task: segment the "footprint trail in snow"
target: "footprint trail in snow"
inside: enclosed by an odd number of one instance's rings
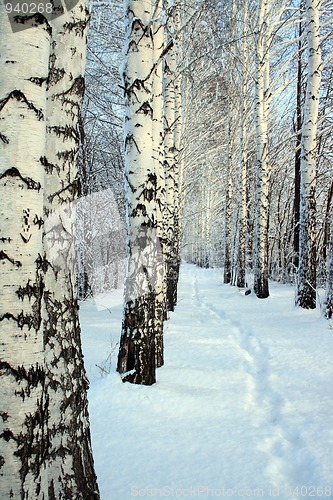
[[[122,383],[116,371],[116,352],[112,359],[110,375],[101,379],[97,372],[87,371],[91,381],[89,398],[93,447],[102,500],[130,500],[134,497],[168,498],[238,498],[259,497],[264,499],[333,498],[333,433],[332,426],[333,400],[331,388],[333,384],[333,337],[315,311],[300,311],[293,307],[293,287],[271,284],[271,296],[262,302],[252,294],[246,296],[234,287],[222,284],[220,271],[201,269],[189,264],[182,264],[177,307],[165,324],[165,365],[157,370],[157,383],[152,386],[138,386]],[[108,316],[102,321],[103,312],[96,309],[94,302],[86,302],[80,309],[83,331],[86,366],[94,368],[104,359],[110,343],[110,333],[115,340],[121,331],[122,307],[112,309],[112,326]]]
[[[266,465],[263,471],[271,487],[278,491],[283,487],[289,498],[298,498],[298,490],[295,485],[301,482],[304,491],[309,492],[312,484],[312,477],[316,467],[311,453],[302,439],[301,431],[284,416],[284,411],[285,402],[281,393],[276,392],[272,384],[273,377],[270,370],[270,361],[271,355],[268,348],[260,338],[249,328],[243,326],[229,314],[220,297],[211,296],[208,302],[204,292],[200,292],[200,286],[205,287],[205,276],[199,268],[192,278],[194,310],[198,311],[199,317],[204,325],[207,315],[211,317],[214,323],[221,327],[221,338],[233,338],[234,346],[238,348],[238,360],[244,368],[244,379],[246,383],[246,392],[244,396],[244,411],[253,416],[252,424],[257,436],[257,450],[266,455]],[[219,346],[222,364],[224,356],[224,346],[222,342]]]

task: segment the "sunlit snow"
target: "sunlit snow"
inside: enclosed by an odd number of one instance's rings
[[[222,283],[222,272],[217,270],[204,270],[189,264],[182,264],[178,305],[165,327],[165,365],[157,370],[157,383],[151,387],[123,384],[115,371],[122,314],[122,307],[117,300],[107,308],[93,300],[81,304],[81,318],[86,367],[91,385],[89,393],[92,439],[95,462],[102,500],[127,500],[135,498],[289,498],[333,498],[333,332],[328,322],[321,318],[319,310],[307,311],[294,307],[294,292],[292,286],[270,283],[271,296],[265,300],[257,299],[253,293],[245,296],[244,291]]]

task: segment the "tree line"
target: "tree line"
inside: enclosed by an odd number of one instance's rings
[[[87,405],[87,381],[83,365],[77,299],[113,289],[125,282],[124,307],[117,369],[124,382],[151,385],[156,381],[156,369],[164,364],[163,329],[169,312],[175,309],[181,257],[202,267],[224,267],[224,283],[252,289],[260,299],[269,297],[269,279],[295,283],[295,303],[302,308],[316,308],[318,287],[326,288],[323,315],[332,318],[333,259],[332,228],[332,40],[331,36],[332,4],[329,0],[194,0],[125,0],[125,17],[119,0],[95,3],[90,14],[85,3],[80,1],[70,11],[55,5],[52,15],[37,13],[8,16],[4,5],[0,4],[0,102],[1,192],[1,362],[1,491],[9,498],[99,498],[91,451]],[[85,82],[83,78],[88,20],[91,13]]]

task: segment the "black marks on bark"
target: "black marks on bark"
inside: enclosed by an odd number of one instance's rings
[[[149,78],[150,74],[144,79],[135,78],[131,84],[127,82],[124,91],[126,97],[127,95],[130,99],[130,97],[135,96],[137,100],[138,100],[136,96],[135,90],[141,91],[145,91],[148,95],[150,93],[150,89],[145,86],[145,82],[150,79]]]
[[[134,17],[133,20],[131,30],[136,33],[140,32],[143,33],[145,32],[145,27],[141,19],[139,19],[136,17]],[[134,14],[132,10],[133,16]]]
[[[28,109],[32,110],[36,115],[39,121],[44,119],[44,115],[42,111],[42,110],[36,108],[32,102],[28,101],[23,92],[19,90],[14,90],[9,93],[10,94],[0,101],[0,112],[8,102],[12,99],[14,99],[20,102],[24,102],[27,105]]]
[[[44,220],[41,218],[36,214],[35,215],[33,220],[33,224],[38,226],[38,227],[40,230],[44,223]]]
[[[48,86],[49,88],[61,81],[65,74],[65,72],[64,68],[57,68],[55,67],[56,57],[53,53],[50,57],[50,68],[48,80]]]
[[[32,178],[28,177],[23,177],[17,168],[13,167],[9,169],[8,169],[2,174],[0,176],[0,180],[1,180],[7,177],[16,177],[20,179],[25,185],[28,189],[31,189],[36,190],[39,192],[41,188],[41,184],[40,183],[33,180]]]
[[[79,111],[80,107],[80,102],[73,100],[68,97],[72,95],[77,96],[81,99],[83,98],[85,90],[85,81],[83,77],[79,75],[74,81],[71,87],[70,87],[64,92],[60,94],[57,94],[53,97],[61,97],[62,99],[62,103],[65,104],[69,104],[73,107],[76,107]]]
[[[12,314],[8,312],[0,316],[0,322],[6,319],[9,320],[13,320],[22,331],[25,325],[29,329],[27,330],[31,330],[31,328],[38,330],[40,326],[41,320],[40,311],[36,306],[36,302],[33,307],[33,311],[31,315],[29,314],[25,314],[22,310],[19,315],[16,317]]]
[[[36,260],[37,272],[40,271],[44,274],[50,269],[53,269],[53,266],[47,259],[45,254],[43,257],[39,254]]]
[[[139,154],[141,154],[141,150],[140,150],[138,145],[135,139],[133,134],[127,134],[127,135],[125,139],[125,148],[126,148],[130,147],[135,146],[135,147]]]
[[[137,44],[134,40],[131,40],[128,45],[127,53],[139,52],[139,50]]]
[[[136,113],[139,114],[143,114],[147,116],[153,117],[153,110],[149,102],[144,102],[137,111]]]
[[[54,485],[54,481],[52,478],[48,486],[48,496],[49,500],[56,500],[55,490]]]
[[[40,157],[40,163],[44,166],[46,174],[52,174],[54,170],[56,170],[59,176],[60,171],[60,167],[49,162],[45,155],[44,157]]]
[[[141,215],[145,217],[146,215],[147,217],[147,212],[146,207],[144,204],[141,203],[137,204],[135,208],[134,207],[131,213],[131,217],[136,217]]]
[[[79,191],[79,181],[80,180],[76,179],[74,181],[63,188],[63,189],[59,190],[48,197],[48,199],[51,203],[53,201],[55,197],[58,197],[61,202],[65,202],[74,200],[76,197]],[[65,192],[67,196],[63,196]]]
[[[49,133],[53,133],[58,137],[63,137],[63,140],[73,139],[77,144],[79,140],[79,134],[76,128],[67,125],[63,127],[58,126],[48,127],[48,131]]]
[[[17,261],[8,256],[2,249],[0,252],[0,260],[7,260],[15,266],[19,268],[22,267],[22,263],[19,261]],[[7,239],[10,240],[10,238]]]
[[[64,151],[57,152],[57,156],[60,162],[67,162],[70,164],[74,163],[76,160],[76,158],[78,153],[78,149],[76,146],[75,148],[67,149]]]
[[[40,317],[41,301],[43,293],[44,285],[42,278],[40,277],[38,282],[32,284],[29,279],[28,282],[24,287],[20,286],[16,292],[16,293],[19,298],[19,299],[23,301],[26,297],[30,300],[34,297],[39,305],[38,309],[40,309],[38,313]]]
[[[6,412],[1,411],[0,414],[0,419],[1,417],[3,422],[7,422],[9,417],[8,413]]]
[[[2,141],[3,142],[6,144],[9,144],[9,140],[5,135],[0,132],[0,138]]]
[[[90,19],[86,20],[82,20],[78,22],[69,22],[64,24],[64,30],[68,32],[75,31],[75,35],[83,37],[85,31],[87,27],[89,20]]]
[[[156,371],[154,321],[155,294],[152,292],[133,300],[127,302],[125,308],[118,360],[117,370],[121,375],[123,382],[127,381],[136,384],[151,385],[156,382]]]
[[[4,439],[7,443],[8,442],[12,439],[16,440],[15,439],[15,437],[13,433],[10,429],[6,429],[0,434],[0,438]]]
[[[13,16],[13,20],[18,24],[23,24],[25,25],[25,29],[32,27],[37,27],[41,25],[45,24],[45,28],[44,28],[49,35],[53,34],[52,33],[52,29],[46,17],[40,13],[35,13],[37,14],[29,15],[17,15]]]
[[[148,175],[147,184],[143,191],[143,195],[145,199],[149,202],[156,198],[157,178],[156,174],[151,172]],[[150,186],[152,187],[148,187],[148,185]]]
[[[18,448],[15,453],[20,459],[22,465],[20,470],[21,484],[24,485],[26,476],[32,472],[35,478],[40,477],[40,471],[43,463],[45,463],[49,457],[50,449],[51,446],[47,423],[48,419],[49,398],[45,393],[45,374],[43,371],[43,377],[37,381],[40,384],[42,392],[34,414],[27,414],[24,423],[24,431],[17,436],[17,442]]]
[[[47,80],[47,78],[32,77],[27,80],[30,81],[40,87],[42,87],[43,83],[45,83]]]
[[[12,367],[8,362],[0,360],[0,372],[5,374],[10,375],[19,383],[25,381],[30,389],[27,389],[28,391],[32,388],[36,388],[40,382],[44,385],[45,378],[45,374],[43,368],[38,365],[32,366],[27,370],[24,366]]]
[[[31,236],[32,236],[30,232],[31,227],[30,218],[30,209],[28,208],[23,210],[23,216],[22,231],[20,234],[22,240],[26,245],[31,240]]]
[[[23,220],[24,224],[28,226],[29,230],[30,228],[29,222],[30,214],[30,209],[28,208],[23,210]]]

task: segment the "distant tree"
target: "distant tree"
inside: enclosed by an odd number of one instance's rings
[[[240,49],[243,66],[240,71],[241,72],[240,111],[240,172],[240,204],[239,245],[237,259],[237,286],[242,288],[246,286],[246,254],[247,232],[247,215],[248,185],[247,179],[248,157],[248,145],[249,139],[248,126],[249,120],[248,116],[249,112],[248,91],[249,87],[250,61],[248,45],[249,28],[248,21],[248,7],[245,3],[242,10],[243,20],[243,25],[241,31]]]
[[[316,160],[319,99],[321,80],[320,24],[319,20],[320,8],[320,0],[305,0],[307,44],[307,58],[308,62],[306,92],[304,107],[304,113],[301,144],[301,168],[300,213],[300,244],[298,285],[296,302],[301,308],[316,308],[316,177],[317,167]]]
[[[302,54],[304,50],[303,29],[303,23],[302,18],[304,14],[304,9],[303,0],[300,3],[300,18],[298,31],[299,37],[297,55],[297,70],[296,93],[296,114],[294,127],[296,134],[296,141],[294,171],[294,194],[293,215],[294,219],[293,238],[293,262],[295,270],[299,267],[299,235],[300,213],[300,182],[301,160],[301,143],[302,133],[303,91],[303,71]]]
[[[324,307],[323,309],[324,315],[327,319],[331,319],[333,316],[333,219],[332,219],[330,231],[330,237],[328,257],[327,264],[327,273],[326,288],[326,292],[324,302]]]
[[[163,5],[167,16],[166,33],[166,44],[168,49],[163,62],[163,84],[164,112],[163,116],[164,128],[164,160],[165,182],[165,202],[163,214],[165,227],[165,240],[166,288],[167,310],[173,311],[177,301],[177,288],[180,262],[179,249],[179,242],[180,238],[179,229],[179,177],[180,173],[179,156],[179,135],[181,128],[181,93],[179,71],[177,60],[178,31],[180,26],[180,5],[179,0],[175,1],[166,0]]]
[[[258,21],[256,39],[256,74],[255,81],[256,85],[255,106],[257,149],[256,188],[256,225],[255,248],[254,281],[254,288],[256,295],[260,298],[265,298],[269,296],[268,277],[268,242],[269,202],[269,175],[270,169],[268,153],[268,113],[270,85],[269,75],[270,67],[269,49],[270,43],[270,19],[269,2],[265,0],[259,0],[258,7]]]

